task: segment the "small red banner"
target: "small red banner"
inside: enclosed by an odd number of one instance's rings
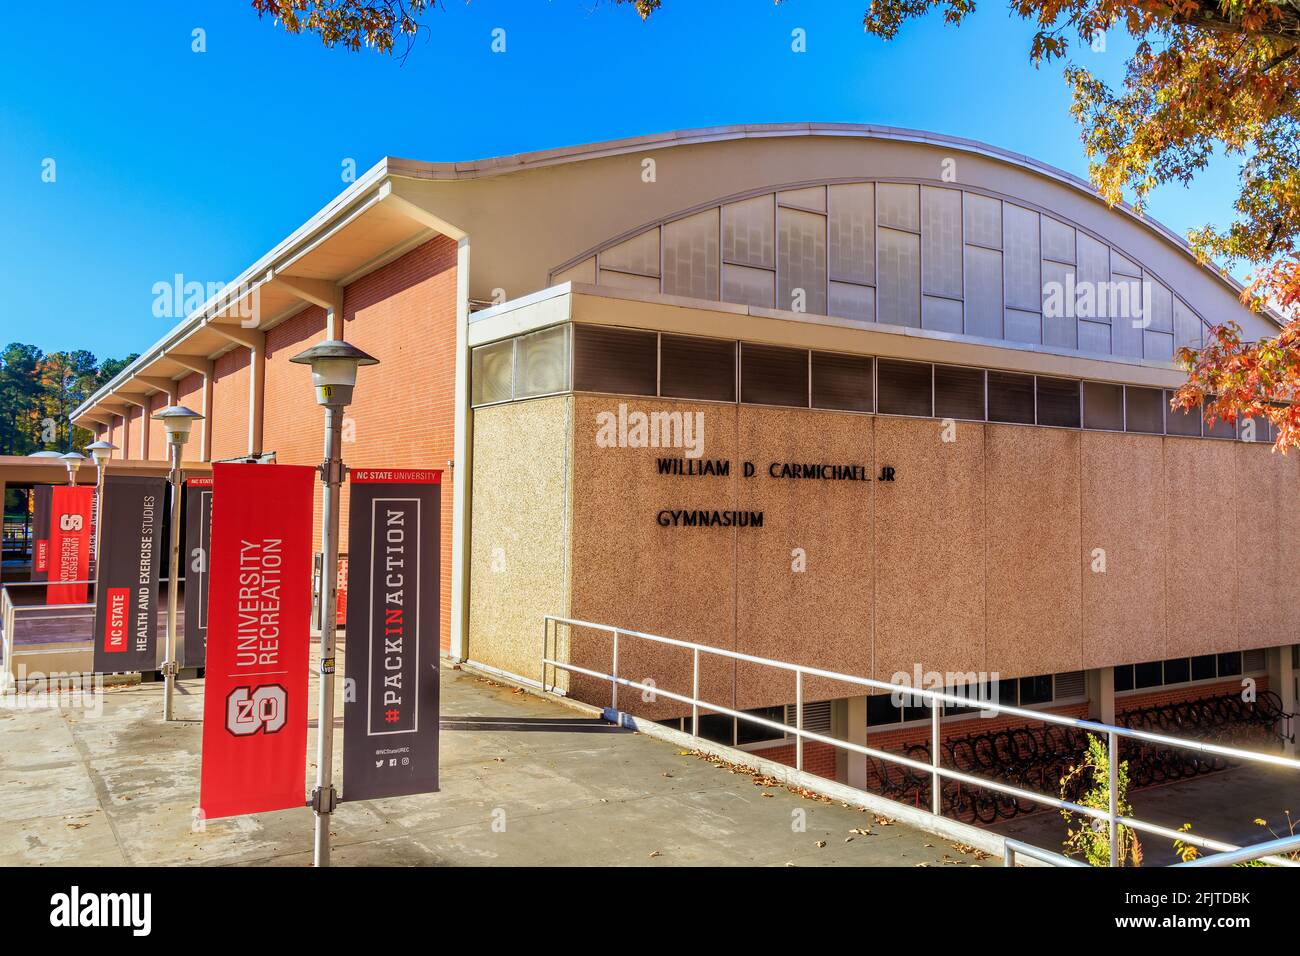
[[[111,588],[106,590],[106,608],[104,634],[104,653],[124,653],[127,648],[127,612],[130,602],[130,590],[126,588]]]
[[[50,515],[47,604],[86,604],[88,597],[87,579],[89,568],[94,488],[90,486],[57,486],[52,489]],[[82,583],[59,584],[55,582],[78,582]]]
[[[440,484],[442,471],[438,469],[354,469],[349,472],[349,481],[353,483],[439,484]]]
[[[213,466],[212,535],[209,559],[208,628],[200,805],[206,819],[304,806],[305,796],[309,631],[311,604],[313,497],[314,467],[250,464],[217,464]]]

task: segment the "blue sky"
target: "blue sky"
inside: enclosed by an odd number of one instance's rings
[[[931,18],[910,24],[892,44],[863,35],[860,22],[868,0],[738,0],[711,4],[672,0],[648,24],[608,0],[446,0],[406,60],[325,48],[313,36],[289,36],[269,20],[259,21],[245,0],[145,0],[127,5],[75,1],[59,5],[61,23],[35,3],[8,10],[0,47],[0,341],[26,340],[47,350],[86,348],[103,357],[140,350],[160,337],[172,322],[152,316],[153,285],[178,273],[203,283],[228,281],[341,190],[344,159],[364,170],[385,154],[425,160],[463,160],[681,128],[724,124],[812,120],[888,124],[975,138],[1086,176],[1086,163],[1059,65],[1035,69],[1027,60],[1030,29],[994,2],[957,30]],[[1226,160],[1209,169],[1191,189],[1166,188],[1157,195],[1150,212],[1176,231],[1230,219],[1237,167]],[[1077,50],[1078,61],[1114,83],[1132,44],[1112,35],[1103,54]],[[791,30],[806,30],[807,53],[791,52]],[[491,53],[492,30],[506,30],[506,53]],[[191,51],[195,28],[206,31],[206,53]],[[41,182],[44,160],[55,160],[56,182]]]

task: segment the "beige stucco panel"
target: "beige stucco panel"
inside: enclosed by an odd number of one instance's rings
[[[874,475],[872,453],[874,418],[859,414],[743,406],[739,408],[738,457],[755,465],[755,476],[738,480],[740,508],[764,511],[764,527],[737,532],[737,649],[750,654],[863,676],[871,673],[872,597],[872,504],[875,481],[814,480],[771,477],[768,470],[772,463],[819,463],[862,466],[866,477]],[[789,703],[795,699],[793,674],[742,662],[737,665],[737,702],[743,708]],[[851,686],[808,677],[804,685],[805,700],[833,699],[863,692]]]
[[[1233,565],[1236,559],[1236,507],[1235,503],[1237,448],[1234,442],[1167,438],[1165,442],[1165,480],[1168,514],[1167,600],[1168,626],[1167,656],[1172,657],[1211,653],[1239,648],[1236,620],[1238,580]]]
[[[1294,454],[1285,457],[1273,452],[1270,445],[1240,443],[1235,446],[1236,575],[1238,592],[1238,639],[1242,650],[1294,643],[1300,630],[1300,578],[1295,571],[1300,539],[1300,462]]]
[[[1091,667],[1156,660],[1165,657],[1166,633],[1165,591],[1167,518],[1164,479],[1163,441],[1161,437],[1084,431],[1081,435],[1081,552],[1083,665]]]
[[[573,398],[557,397],[478,409],[474,414],[472,541],[470,563],[469,658],[523,676],[539,680],[542,643],[543,614],[569,614],[568,521],[568,450]]]
[[[731,509],[736,507],[735,466],[729,476],[660,476],[655,465],[659,457],[683,457],[682,448],[602,447],[597,444],[598,414],[617,414],[621,402],[629,413],[674,412],[702,415],[704,433],[703,458],[736,461],[736,405],[579,395],[575,399],[573,450],[573,617],[730,649],[734,647],[736,528],[662,528],[655,519],[661,509]],[[673,692],[690,694],[692,681],[691,653],[628,638],[620,643],[619,674]],[[734,668],[729,660],[705,657],[701,669],[701,690],[708,700],[730,707],[733,697]],[[607,638],[586,633],[574,635],[571,653],[576,664],[607,672],[612,660]],[[648,717],[671,716],[690,709],[663,697],[648,702],[636,691],[624,690],[620,702],[623,709]],[[608,701],[608,684],[574,678],[574,693],[583,699]]]
[[[876,422],[876,457],[879,464],[896,467],[896,481],[877,487],[874,555],[876,610],[874,677],[888,681],[899,670],[911,676],[918,664],[923,671],[966,673],[985,671],[985,581],[984,424],[957,422],[946,428],[944,422],[882,417]]]
[[[1079,432],[989,424],[986,429],[987,587],[987,668],[1005,677],[1043,674],[1081,669],[1080,515]]]

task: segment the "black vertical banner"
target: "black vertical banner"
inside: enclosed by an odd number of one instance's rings
[[[440,471],[355,469],[350,474],[348,606],[346,620],[346,664],[343,799],[358,800],[430,792],[438,789],[440,565]]]
[[[50,554],[51,518],[52,487],[48,485],[34,485],[32,489],[33,499],[32,528],[31,582],[48,582]]]
[[[185,513],[185,554],[181,557],[184,568],[184,630],[180,657],[181,665],[186,668],[201,668],[206,666],[206,649],[208,622],[209,561],[211,538],[211,507],[214,481],[211,477],[187,478]]]
[[[94,672],[105,673],[156,670],[161,552],[165,548],[166,480],[160,477],[110,476],[105,477],[99,540],[99,576],[97,580],[94,625]]]

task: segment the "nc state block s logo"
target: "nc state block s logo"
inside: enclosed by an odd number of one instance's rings
[[[261,732],[267,734],[275,733],[284,727],[287,719],[287,691],[277,684],[259,686],[255,688],[246,686],[237,687],[227,696],[226,715],[226,729],[232,734],[238,736],[250,736]]]

